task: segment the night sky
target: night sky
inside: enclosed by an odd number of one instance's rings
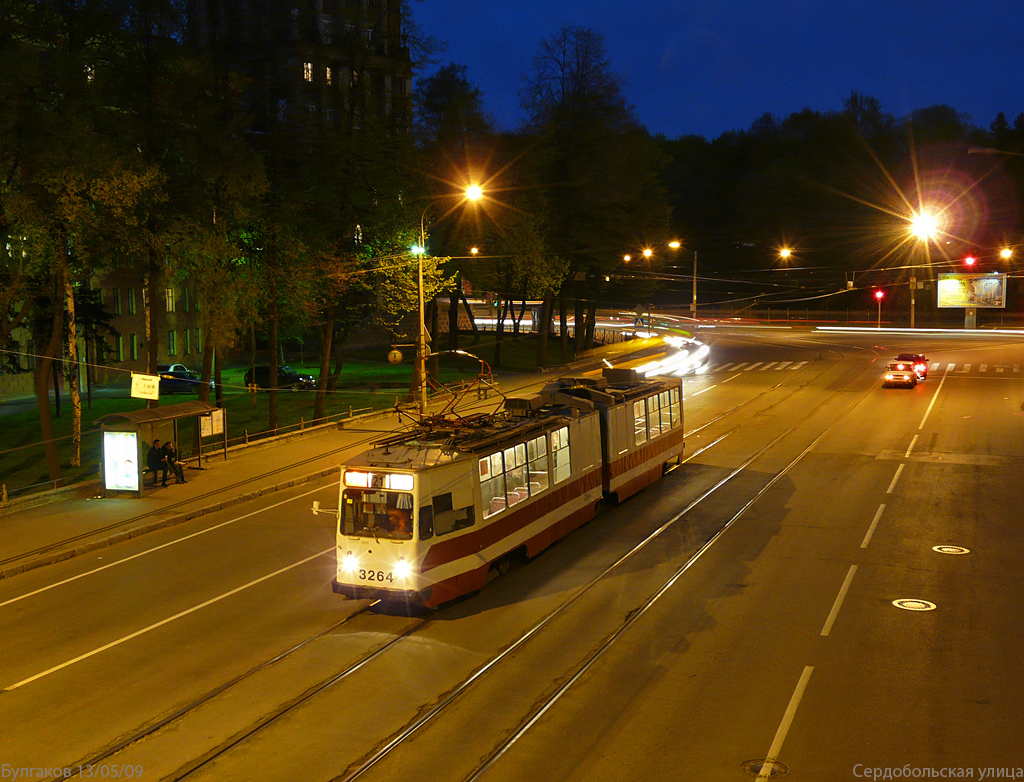
[[[586,0],[521,0],[490,2],[475,0],[425,0],[411,4],[423,31],[449,42],[441,62],[466,65],[469,80],[482,89],[486,106],[502,128],[517,128],[523,117],[519,104],[520,74],[529,71],[540,41],[566,23],[591,28],[604,37],[614,70],[623,77],[626,97],[650,131],[673,137],[692,134],[713,138],[726,131],[744,129],[767,111],[780,118],[806,107],[819,111],[838,110],[852,89],[880,100],[884,110],[902,118],[914,109],[945,103],[968,115],[975,125],[987,128],[1000,109],[1011,122],[1024,108],[1024,2],[1017,0],[697,0],[682,2]]]

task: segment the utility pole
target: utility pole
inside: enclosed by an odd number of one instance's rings
[[[695,249],[694,253],[693,276],[693,288],[691,308],[691,313],[694,318],[696,318],[697,312],[697,252]]]

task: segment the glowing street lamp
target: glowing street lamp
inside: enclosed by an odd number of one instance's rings
[[[874,294],[878,305],[878,315],[877,328],[881,329],[880,328],[881,320],[881,305],[885,295],[884,291],[880,290],[876,290]]]
[[[1005,247],[1000,250],[1000,257],[1004,260],[1008,260],[1012,257],[1013,253],[1012,249],[1008,247]]]
[[[417,366],[419,389],[419,397],[418,404],[421,420],[426,417],[427,401],[427,382],[426,378],[427,362],[430,353],[428,336],[425,321],[425,314],[423,280],[423,256],[426,252],[425,233],[425,216],[428,210],[434,205],[432,201],[426,206],[421,214],[420,223],[420,242],[409,250],[417,258],[418,276],[419,334],[417,348]],[[465,200],[473,202],[480,200],[483,195],[483,190],[479,185],[473,184],[466,189],[463,194]]]
[[[649,259],[651,258],[653,254],[653,250],[650,248],[644,248],[642,252],[644,258]]]
[[[784,247],[779,250],[779,255],[781,259],[786,260],[790,258],[792,254],[792,250],[788,247]]]
[[[910,231],[914,236],[923,241],[934,239],[940,228],[939,218],[935,214],[928,210],[923,210],[910,218]]]

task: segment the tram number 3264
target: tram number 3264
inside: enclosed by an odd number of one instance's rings
[[[378,582],[393,582],[393,574],[389,572],[360,569],[358,573],[360,579],[365,581]]]

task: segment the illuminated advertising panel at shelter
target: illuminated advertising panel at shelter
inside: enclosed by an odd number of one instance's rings
[[[1005,308],[1006,292],[1006,274],[1000,273],[990,274],[939,274],[937,288],[937,307],[942,308]]]
[[[121,491],[139,491],[140,471],[137,432],[115,432],[103,431],[104,477],[104,486],[106,490]]]

